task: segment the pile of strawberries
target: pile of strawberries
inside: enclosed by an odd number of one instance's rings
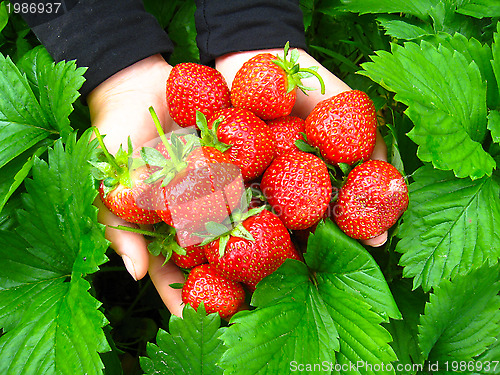
[[[298,89],[306,90],[300,79],[313,75],[322,81],[314,68],[302,69],[297,64],[299,53],[295,50],[290,52],[287,44],[282,58],[265,52],[248,60],[237,73],[230,89],[221,74],[213,68],[195,63],[180,63],[173,68],[166,83],[168,110],[175,122],[187,130],[164,135],[154,111],[150,109],[161,139],[155,147],[143,147],[138,158],[131,149],[120,149],[114,157],[107,152],[98,132],[102,153],[100,161],[93,162],[100,180],[100,196],[105,205],[113,212],[127,221],[140,224],[155,224],[158,232],[167,226],[170,240],[163,243],[176,264],[187,271],[187,278],[182,288],[183,301],[196,308],[202,302],[208,312],[217,312],[224,318],[229,318],[242,306],[247,291],[251,293],[259,281],[273,272],[288,258],[301,260],[301,252],[295,237],[296,233],[312,230],[321,219],[332,218],[346,234],[357,239],[368,239],[378,236],[392,226],[408,206],[408,189],[401,174],[388,162],[368,160],[375,146],[377,122],[374,104],[365,93],[355,90],[344,92],[319,103],[305,120],[291,115]],[[346,165],[353,167],[347,175],[342,175]]]

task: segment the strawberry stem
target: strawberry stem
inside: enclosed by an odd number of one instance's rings
[[[118,226],[107,226],[110,228],[121,230],[134,233],[139,234],[146,236],[158,238],[167,238],[171,236],[171,233],[160,233],[131,227],[120,225],[116,225]]]
[[[320,86],[320,91],[323,96],[325,93],[325,85],[323,80],[321,76],[315,70],[308,68],[301,68],[300,67],[299,72],[305,72],[309,73],[313,75],[319,80]]]
[[[301,91],[305,93],[305,90],[313,90],[312,88],[308,88],[302,85],[301,81],[301,77],[300,73],[306,73],[310,74],[314,76],[319,80],[320,84],[321,94],[325,94],[325,85],[323,80],[321,76],[312,68],[300,68],[298,61],[300,54],[297,49],[292,50],[291,54],[290,59],[287,58],[289,50],[289,42],[286,42],[284,49],[284,54],[283,58],[277,55],[273,62],[285,71],[287,78],[287,92],[291,92],[295,88],[297,87],[301,89]]]
[[[106,147],[104,143],[103,138],[99,131],[97,127],[93,127],[94,134],[95,134],[99,144],[109,164],[116,170],[117,174],[118,175],[119,175],[123,172],[123,168],[119,165],[118,164],[115,159],[110,153]]]
[[[156,128],[160,138],[177,171],[179,171],[185,167],[178,159],[176,154],[172,148],[164,132],[159,119],[157,115],[152,106],[150,106],[149,111],[151,115]]]

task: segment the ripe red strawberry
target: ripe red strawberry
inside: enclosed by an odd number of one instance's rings
[[[156,211],[162,220],[179,230],[186,230],[190,232],[204,231],[206,222],[212,221],[220,223],[226,219],[235,208],[239,206],[244,189],[243,182],[239,168],[228,159],[225,155],[215,148],[203,146],[195,148],[188,156],[186,160],[187,166],[176,174],[168,183],[160,188],[160,196],[166,208]]]
[[[172,252],[172,258],[175,264],[180,267],[188,269],[208,262],[204,252],[203,246],[199,246],[203,239],[189,232],[182,230],[176,230],[176,241],[179,246],[183,247],[186,252],[185,256],[177,253],[176,251]]]
[[[349,174],[344,185],[340,190],[338,198],[334,208],[334,220],[343,231],[349,236],[356,239],[368,239],[378,236],[393,226],[408,206],[408,190],[404,179],[397,169],[387,162],[378,160],[369,160],[353,169]]]
[[[106,192],[107,189],[105,180],[102,181],[99,188],[99,192],[101,199],[104,204],[112,213],[128,222],[140,224],[153,224],[161,221],[154,208],[154,194],[152,185],[143,182],[151,176],[151,170],[144,165],[130,172],[130,186],[126,186],[120,183],[116,184],[111,191]]]
[[[203,302],[205,309],[208,314],[213,313],[218,313],[223,319],[228,319],[237,312],[244,302],[245,294],[244,290],[241,284],[230,280],[224,277],[210,264],[203,264],[192,268],[182,289],[182,299],[185,304],[189,303],[195,310]]]
[[[235,107],[248,109],[262,119],[267,120],[289,115],[296,101],[296,88],[298,87],[302,90],[311,90],[301,84],[301,79],[312,74],[319,78],[322,86],[322,92],[324,92],[323,82],[314,69],[301,69],[297,63],[299,56],[298,50],[292,50],[290,61],[287,57],[289,49],[288,42],[285,47],[283,58],[267,53],[259,54],[246,61],[236,74],[231,87],[231,103]]]
[[[242,282],[254,288],[257,283],[280,267],[287,258],[300,259],[299,255],[294,247],[288,231],[279,218],[269,211],[263,210],[259,214],[248,217],[240,224],[243,228],[238,231],[248,231],[253,239],[243,238],[234,234],[230,235],[221,256],[219,247],[221,239],[214,240],[205,246],[205,253],[210,263],[223,275],[232,280]]]
[[[218,142],[222,142],[226,146],[222,149],[232,162],[239,166],[245,182],[251,181],[261,176],[274,158],[275,157],[276,143],[273,135],[270,129],[264,121],[260,119],[248,110],[236,108],[227,108],[215,113],[208,125],[215,133],[216,142],[215,147],[218,147]]]
[[[292,230],[305,229],[317,223],[323,216],[328,206],[331,196],[332,188],[327,167],[321,159],[312,154],[300,151],[292,151],[276,158],[265,172],[261,182],[261,189],[268,202],[287,228]]]
[[[227,158],[223,153],[216,149],[208,146],[200,147],[196,145],[198,139],[193,134],[180,137],[172,135],[169,141],[163,132],[160,122],[153,109],[149,108],[161,139],[163,146],[154,148],[143,148],[141,154],[146,163],[158,168],[149,181],[158,187],[155,198],[157,213],[165,223],[179,230],[185,230],[189,232],[196,232],[203,231],[207,222],[213,221],[219,223],[228,218],[233,209],[239,207],[244,188],[240,169]]]
[[[120,146],[115,156],[111,155],[104,144],[103,138],[96,127],[93,130],[100,145],[99,154],[90,162],[93,166],[93,173],[95,178],[101,181],[99,188],[99,193],[101,200],[108,209],[117,216],[131,223],[144,224],[151,224],[160,222],[161,220],[155,211],[154,204],[154,191],[151,185],[144,182],[150,177],[152,170],[146,164],[131,170],[133,149],[130,140],[127,152]]]
[[[230,95],[228,86],[221,73],[211,67],[195,63],[186,62],[178,64],[173,67],[166,82],[166,97],[170,115],[174,121],[182,127],[195,126],[196,122],[196,111],[200,111],[206,116],[210,116],[216,111],[230,106]]]
[[[273,133],[276,140],[277,151],[276,152],[277,156],[281,155],[289,151],[300,151],[295,144],[296,141],[300,139],[304,140],[303,136],[299,133],[305,133],[305,121],[301,118],[289,115],[289,116],[282,117],[272,120],[268,120],[267,123]]]
[[[360,160],[367,161],[375,146],[377,123],[375,108],[373,103],[366,93],[356,90],[346,91],[318,103],[306,119],[305,128],[308,141],[311,145],[319,148],[321,154],[327,162],[334,164],[342,163],[353,164]]]

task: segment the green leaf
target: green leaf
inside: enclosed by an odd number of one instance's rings
[[[497,22],[497,29],[493,36],[493,42],[491,47],[491,51],[492,55],[491,64],[494,75],[491,80],[496,82],[496,87],[500,87],[500,22]],[[497,106],[491,105],[491,108],[494,108],[500,106],[500,98],[497,100],[496,105]],[[497,94],[499,98],[500,94],[498,91]]]
[[[384,0],[342,0],[343,5],[342,10],[354,12],[362,14],[371,13],[403,13],[416,16],[422,19],[426,19],[428,8],[435,6],[438,0],[402,0],[398,1]]]
[[[395,366],[397,373],[403,375],[409,375],[408,367],[414,370],[411,374],[416,374],[417,367],[413,364],[424,364],[424,359],[422,356],[418,341],[418,327],[420,315],[424,313],[424,307],[428,297],[419,289],[412,291],[412,286],[410,280],[398,280],[391,284],[391,290],[398,305],[402,313],[403,320],[391,320],[390,323],[384,325],[391,335],[393,339],[391,346],[394,350],[398,358],[397,363],[404,366],[402,370]]]
[[[53,129],[57,130],[64,138],[70,134],[72,130],[69,121],[69,116],[73,110],[73,104],[80,95],[78,91],[86,80],[82,77],[87,68],[77,68],[75,61],[54,63],[45,48],[39,46],[28,52],[18,63],[19,68],[25,72],[36,95],[46,119]]]
[[[196,42],[196,29],[194,13],[196,8],[195,0],[189,0],[187,1],[182,1],[174,16],[171,20],[168,26],[168,34],[175,46],[174,50],[168,62],[172,65],[182,62],[199,62],[199,51]]]
[[[496,108],[500,103],[500,94],[497,81],[493,70],[492,63],[493,56],[491,47],[487,44],[481,44],[477,39],[473,38],[468,39],[463,35],[459,33],[456,33],[452,35],[441,32],[428,39],[430,41],[436,46],[440,44],[451,50],[457,51],[463,55],[469,64],[475,62],[477,65],[481,74],[482,80],[486,82],[487,90],[487,104],[489,108]]]
[[[174,375],[181,374],[222,374],[222,369],[218,366],[218,362],[225,350],[222,342],[219,338],[224,329],[220,327],[220,317],[216,313],[207,315],[202,303],[199,307],[197,313],[188,303],[183,310],[183,319],[175,316],[170,317],[169,329],[170,333],[160,329],[158,333],[156,345],[151,343],[147,344],[147,351],[148,357],[140,357],[140,364],[146,374],[170,374]]]
[[[237,314],[229,321],[233,324],[221,337],[228,349],[220,361],[227,374],[274,374],[289,373],[292,360],[298,363],[308,363],[335,362],[334,352],[339,350],[338,334],[333,321],[318,291],[310,281],[306,265],[295,260],[287,260],[283,266],[259,284],[253,298],[252,304],[260,308],[252,312],[245,311]]]
[[[8,23],[9,15],[6,4],[7,3],[6,1],[2,1],[0,4],[0,31],[2,31]]]
[[[414,277],[413,284],[415,289],[421,284],[426,291],[440,283],[442,279],[449,279],[459,274],[463,275],[478,267],[487,259],[491,264],[496,264],[500,255],[500,234],[497,229],[500,224],[500,187],[495,177],[485,177],[479,180],[457,179],[449,172],[435,170],[428,165],[416,171],[413,177],[415,182],[410,185],[410,204],[403,217],[403,223],[400,227],[399,235],[401,240],[395,249],[403,254],[399,262],[404,268],[404,277]]]
[[[331,286],[355,296],[359,296],[384,318],[400,319],[401,315],[383,275],[378,265],[369,252],[355,240],[347,236],[331,221],[321,223],[308,242],[307,251],[304,255],[307,264],[317,275],[318,280],[324,281],[325,285]]]
[[[275,374],[288,373],[301,364],[312,364],[332,366],[337,362],[347,368],[358,361],[367,364],[389,363],[397,358],[388,343],[391,339],[389,333],[380,325],[387,316],[401,317],[378,267],[369,254],[355,241],[346,237],[332,221],[321,222],[309,240],[306,255],[306,264],[293,260],[288,260],[275,272],[259,283],[252,299],[252,305],[257,306],[257,310],[240,312],[231,319],[229,329],[221,336],[228,349],[220,362],[228,374]],[[355,373],[374,374],[370,368],[359,366]],[[313,372],[315,368],[305,369],[305,373]],[[389,369],[384,373],[394,373]]]
[[[417,39],[434,32],[431,27],[424,23],[415,21],[397,16],[389,15],[377,17],[377,20],[386,31],[388,35],[400,39],[408,40]]]
[[[403,46],[392,44],[392,52],[378,51],[376,56],[371,57],[373,61],[362,65],[365,70],[360,72],[391,91],[396,92],[395,99],[407,105],[406,113],[415,125],[408,135],[419,146],[417,154],[422,161],[432,162],[435,167],[444,170],[453,170],[457,177],[470,177],[474,179],[491,174],[496,164],[494,160],[482,147],[481,143],[485,137],[487,128],[486,117],[486,88],[482,80],[478,65],[474,62],[469,62],[465,56],[459,52],[445,47],[441,45],[437,47],[424,41],[420,44],[406,42]]]
[[[459,13],[478,18],[491,17],[500,17],[500,4],[495,0],[469,0],[467,1],[462,1],[460,5],[458,6],[456,11]]]
[[[425,357],[431,361],[471,361],[486,350],[488,346],[496,342],[495,338],[500,329],[500,284],[498,267],[491,267],[483,266],[466,275],[456,277],[452,282],[445,280],[435,288],[425,309],[425,313],[421,318],[419,330],[419,343]]]
[[[0,91],[2,94],[0,97],[0,148],[2,151],[0,154],[0,168],[4,166],[5,164],[47,137],[54,132],[46,120],[43,111],[34,94],[26,78],[13,63],[9,57],[6,58],[0,54]]]
[[[102,373],[102,363],[98,353],[108,350],[108,345],[100,327],[104,326],[107,322],[103,315],[98,310],[100,304],[88,293],[89,283],[83,279],[77,278],[68,283],[60,278],[41,280],[29,287],[18,287],[14,296],[6,296],[14,307],[19,300],[28,299],[29,303],[14,329],[10,330],[3,335],[0,341],[0,370],[2,374],[56,373],[63,374],[72,374],[79,373],[98,374]],[[4,295],[0,302],[6,300]]]
[[[32,161],[28,160],[35,153],[39,156],[47,143],[48,138],[61,135],[67,138],[71,131],[68,117],[73,109],[72,103],[76,100],[79,95],[78,90],[84,82],[83,74],[85,69],[76,67],[74,62],[67,63],[61,62],[55,65],[45,49],[40,47],[32,50],[21,59],[18,67],[12,63],[9,57],[0,56],[0,119],[0,167],[4,175],[17,179],[12,183],[4,183],[0,188],[0,209],[26,176]]]
[[[498,359],[500,358],[500,331],[496,337],[496,341],[491,345],[487,349],[484,353],[476,358],[476,370],[479,372],[475,372],[470,375],[489,374],[500,374],[500,363]]]
[[[18,194],[10,199],[0,212],[0,230],[9,231],[15,229],[18,225],[16,214],[17,210],[21,207],[21,199]]]
[[[76,256],[80,253],[82,242],[87,234],[91,234],[97,230],[97,216],[96,209],[92,204],[97,194],[94,188],[90,171],[92,166],[86,161],[96,144],[86,145],[89,141],[91,132],[87,132],[77,143],[75,134],[70,138],[64,149],[62,141],[58,141],[53,149],[49,149],[49,163],[36,158],[32,170],[33,178],[25,181],[26,188],[28,193],[24,198],[24,204],[25,210],[19,213],[23,237],[34,246],[39,256],[54,260],[54,264],[63,272],[73,268]],[[81,272],[95,272],[97,269],[87,257],[87,268]],[[102,239],[94,245],[106,246],[106,242]],[[98,262],[104,262],[106,258],[101,254]]]
[[[46,151],[46,140],[34,146],[12,160],[3,167],[0,177],[0,212],[3,208],[8,200],[28,175],[31,169],[35,157],[40,157],[42,153]]]
[[[500,143],[500,111],[491,111],[488,116],[488,128],[491,132],[492,138],[494,142],[499,143]]]
[[[169,24],[171,20],[175,13],[176,6],[179,1],[169,1],[167,2],[155,0],[144,0],[143,3],[146,10],[155,16],[159,23],[161,27],[165,29]]]
[[[49,152],[48,163],[35,157],[31,178],[25,181],[27,193],[23,196],[23,210],[19,211],[19,226],[16,232],[0,231],[0,241],[3,245],[0,249],[0,325],[5,333],[0,338],[0,373],[5,374],[45,373],[72,374],[78,373],[101,374],[103,366],[99,354],[109,349],[102,327],[108,323],[99,309],[100,303],[88,293],[90,285],[83,277],[97,270],[99,265],[106,261],[105,252],[109,244],[104,238],[104,230],[97,220],[97,210],[92,204],[96,196],[87,158],[96,144],[90,142],[90,133],[86,132],[77,143],[75,135],[69,137],[65,149],[59,140]]]

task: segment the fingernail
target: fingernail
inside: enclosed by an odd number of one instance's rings
[[[122,255],[122,259],[124,263],[125,267],[134,280],[137,281],[136,273],[133,261],[126,255]]]

